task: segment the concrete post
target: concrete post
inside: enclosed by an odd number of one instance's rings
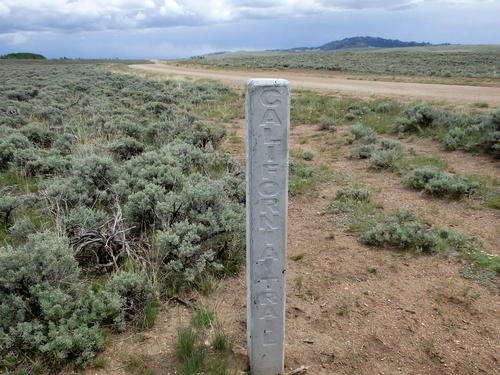
[[[285,271],[287,227],[288,169],[288,145],[290,114],[290,93],[288,81],[279,79],[249,79],[246,86],[246,127],[247,131],[246,144],[246,189],[247,225],[246,229],[247,267],[247,329],[248,351],[252,375],[274,375],[284,371],[285,296]]]

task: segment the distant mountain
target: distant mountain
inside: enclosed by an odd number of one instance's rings
[[[358,36],[330,42],[317,47],[309,48],[311,47],[304,47],[294,48],[291,50],[315,50],[330,51],[344,49],[373,48],[386,48],[409,47],[431,46],[433,44],[426,42],[405,42],[398,40],[387,39],[375,37],[363,36]]]

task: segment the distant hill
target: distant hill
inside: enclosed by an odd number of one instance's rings
[[[35,59],[44,60],[47,58],[42,55],[33,53],[23,52],[21,53],[13,53],[0,56],[0,59]]]
[[[433,44],[426,42],[404,42],[399,40],[387,39],[377,37],[361,36],[346,38],[341,40],[333,41],[322,45],[318,47],[304,47],[294,48],[291,50],[315,50],[330,51],[344,49],[373,48],[387,48],[410,47],[415,47],[430,46]]]

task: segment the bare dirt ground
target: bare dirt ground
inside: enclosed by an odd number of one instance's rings
[[[289,229],[287,263],[286,352],[286,371],[302,366],[310,366],[307,375],[322,374],[493,375],[500,373],[500,296],[473,280],[462,278],[459,272],[463,265],[459,259],[441,255],[427,256],[399,253],[391,249],[372,248],[360,243],[357,235],[335,225],[332,215],[325,213],[325,209],[346,181],[340,177],[319,185],[316,191],[292,197],[289,203]],[[292,128],[290,144],[294,152],[312,151],[317,155],[311,164],[328,166],[339,176],[363,183],[388,213],[399,207],[407,207],[420,217],[435,225],[477,235],[484,243],[486,252],[499,254],[500,212],[464,201],[435,199],[405,187],[395,173],[369,171],[365,162],[348,158],[352,146],[345,143],[348,125],[339,126],[336,132],[320,132],[316,126],[303,124]],[[108,360],[105,368],[88,368],[83,375],[125,374],[176,374],[175,345],[178,327],[189,324],[191,311],[178,303],[165,303],[154,327],[149,332],[112,335],[106,350],[98,358]],[[233,365],[236,374],[244,374],[248,367],[246,356],[246,295],[245,276],[243,272],[239,277],[217,281],[216,290],[207,297],[193,293],[182,298],[215,311],[218,319],[233,341]],[[404,140],[406,147],[414,147],[418,156],[437,156],[447,161],[450,169],[461,173],[500,177],[500,164],[492,159],[460,152],[443,152],[431,139]],[[225,125],[237,134],[226,141],[225,148],[240,159],[244,158],[244,120],[237,120]],[[292,260],[298,254],[305,254],[301,260]]]
[[[197,67],[182,67],[156,62],[152,64],[129,65],[133,68],[153,72],[171,75],[219,80],[234,87],[242,88],[246,80],[255,76],[264,77],[279,77],[290,81],[293,88],[307,89],[326,92],[337,92],[346,93],[357,97],[384,96],[409,101],[415,100],[438,101],[444,101],[451,104],[466,105],[476,102],[484,102],[493,107],[500,107],[500,87],[489,87],[422,83],[388,82],[348,79],[344,77],[326,76],[322,74],[282,71],[263,71],[255,72],[231,70],[225,70],[205,69]]]

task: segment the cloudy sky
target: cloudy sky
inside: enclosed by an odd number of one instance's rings
[[[174,58],[225,50],[288,48],[300,46],[317,46],[330,41],[358,35],[366,35],[405,40],[475,44],[480,43],[500,43],[500,0],[0,0],[0,54],[18,51],[29,51],[43,54],[48,57],[121,58]]]

